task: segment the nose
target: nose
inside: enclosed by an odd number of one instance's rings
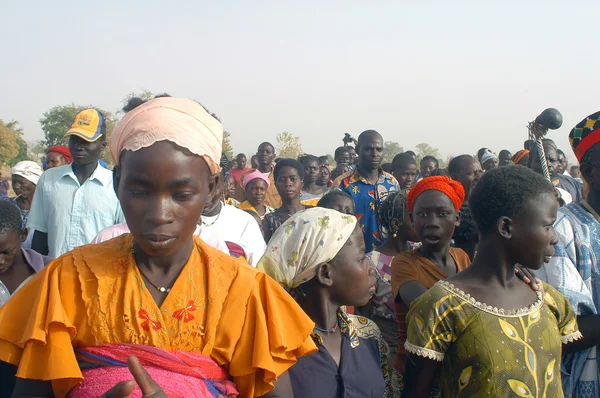
[[[170,198],[156,197],[148,207],[146,214],[146,219],[150,224],[158,226],[167,224],[172,222],[172,213],[170,209]]]

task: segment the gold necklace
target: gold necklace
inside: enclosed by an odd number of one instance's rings
[[[171,290],[170,286],[169,288],[161,286],[159,286],[153,283],[148,277],[148,276],[143,273],[142,270],[137,264],[135,260],[135,253],[133,243],[132,245],[132,255],[133,261],[136,265],[142,277],[148,282],[157,290],[161,293],[166,293],[168,294]]]

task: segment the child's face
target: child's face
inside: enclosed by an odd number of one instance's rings
[[[19,252],[21,248],[21,237],[17,232],[13,231],[4,231],[0,233],[0,274],[6,271],[13,266]]]
[[[393,170],[393,175],[396,179],[400,185],[401,189],[408,189],[412,188],[413,184],[414,184],[416,179],[417,169],[416,164],[410,164],[405,167]]]
[[[353,200],[349,198],[342,196],[338,196],[333,199],[331,203],[331,208],[341,213],[350,215],[354,215],[355,207]]]
[[[441,192],[436,190],[429,190],[420,194],[415,201],[411,215],[413,224],[422,244],[424,249],[430,251],[439,251],[449,245],[456,227],[460,224],[460,218],[459,214],[456,210],[452,201],[448,196]]]

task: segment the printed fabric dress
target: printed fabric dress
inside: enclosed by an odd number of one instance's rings
[[[555,289],[544,283],[535,303],[526,308],[509,311],[488,306],[476,300],[446,281],[440,281],[414,302],[408,315],[408,336],[405,346],[407,352],[442,362],[440,384],[443,397],[563,397],[560,368],[562,345],[581,338],[575,315],[565,298]]]

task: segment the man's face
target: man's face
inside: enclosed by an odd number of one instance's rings
[[[371,136],[367,137],[359,143],[359,147],[358,160],[359,164],[368,170],[376,169],[382,165],[383,159],[383,139],[379,136]]]

